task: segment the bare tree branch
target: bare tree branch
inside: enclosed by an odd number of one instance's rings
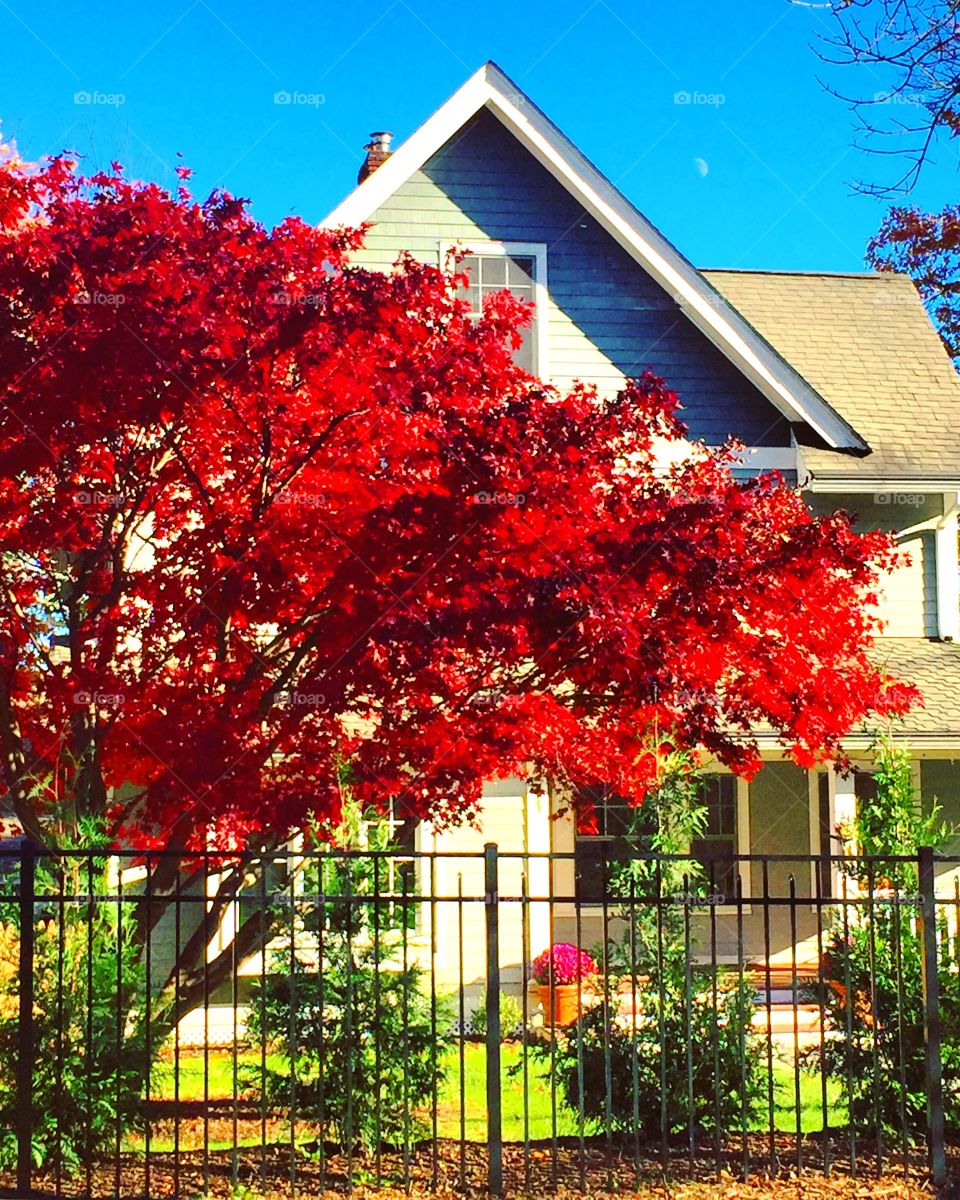
[[[937,142],[949,142],[960,133],[960,2],[956,0],[833,0],[827,5],[809,5],[800,0],[790,0],[799,6],[828,8],[832,21],[829,32],[818,37],[817,54],[826,65],[855,69],[856,88],[849,93],[821,80],[826,90],[849,105],[857,121],[856,147],[876,156],[901,159],[904,168],[890,178],[856,183],[859,191],[886,199],[911,191],[925,166],[932,159]]]

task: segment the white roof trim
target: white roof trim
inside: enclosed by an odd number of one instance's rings
[[[832,448],[868,452],[868,444],[682,255],[560,131],[492,61],[481,67],[364,182],[346,197],[322,222],[324,227],[356,226],[368,220],[399,186],[416,171],[483,107],[487,107],[657,282],[674,297],[683,312],[789,421],[806,423]]]
[[[833,475],[821,472],[812,475],[804,490],[814,493],[839,493],[859,494],[894,493],[940,494],[946,491],[960,491],[960,476],[945,474],[939,477],[927,476],[912,476],[893,477],[880,471],[874,474],[866,474],[855,476]]]

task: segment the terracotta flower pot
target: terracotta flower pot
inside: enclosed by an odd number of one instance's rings
[[[544,1024],[548,1026],[566,1026],[576,1021],[581,1012],[586,1010],[586,1005],[579,999],[580,989],[577,983],[570,984],[537,984],[538,999],[543,1012]]]

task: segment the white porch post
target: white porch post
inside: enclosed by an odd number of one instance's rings
[[[848,832],[856,818],[857,804],[855,789],[855,775],[852,773],[845,777],[831,772],[831,802],[833,827],[838,831],[840,852],[846,855],[856,853],[856,846]],[[834,895],[842,896],[841,870],[834,869]],[[848,880],[847,894],[854,894],[855,884]]]
[[[856,818],[855,776],[851,773],[847,776],[834,775],[834,795],[833,816],[834,824],[838,831],[849,827]],[[849,838],[841,837],[845,850],[849,844]]]
[[[531,959],[550,946],[550,862],[547,856],[551,849],[549,795],[545,786],[539,782],[531,782],[527,787],[525,800],[526,808],[527,852],[531,855],[544,855],[527,859],[528,894],[531,898],[529,909],[529,950]]]
[[[936,527],[935,542],[937,593],[938,634],[943,640],[960,641],[960,566],[958,562],[958,493],[945,493],[943,497],[944,515]]]

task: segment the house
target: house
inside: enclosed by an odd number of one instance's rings
[[[329,227],[372,223],[359,263],[387,271],[402,251],[438,264],[453,245],[467,251],[473,302],[507,285],[536,302],[535,320],[520,353],[526,366],[563,389],[579,377],[613,391],[648,366],[678,391],[692,436],[718,445],[732,435],[744,442],[743,471],[778,470],[801,489],[816,511],[853,510],[864,528],[892,529],[911,560],[887,580],[881,602],[887,630],[876,651],[893,672],[918,684],[926,699],[896,733],[910,744],[924,796],[938,799],[948,820],[960,826],[960,624],[957,505],[960,498],[960,387],[956,373],[909,279],[898,275],[698,270],[618,191],[495,64],[487,63],[392,154],[389,134],[373,134],[358,186],[323,222]],[[551,939],[572,938],[578,909],[586,945],[600,932],[597,887],[605,860],[616,856],[623,815],[612,802],[601,811],[598,832],[578,834],[571,816],[556,816],[563,799],[515,779],[486,787],[481,826],[440,833],[423,824],[415,832],[419,849],[473,854],[487,841],[520,856],[553,849],[573,856],[553,868],[555,893],[584,902],[556,906],[552,924],[545,905],[533,903],[526,944],[518,916],[501,936],[503,966],[517,980],[523,945],[533,954]],[[829,852],[836,827],[870,783],[868,751],[875,732],[864,728],[846,740],[862,769],[850,779],[788,763],[772,739],[760,736],[765,766],[750,784],[718,770],[709,782],[710,827],[703,851],[811,856]],[[438,859],[436,887],[443,895],[482,891],[482,863]],[[547,862],[519,857],[501,863],[501,891],[519,892],[522,872],[531,897],[546,894]],[[748,954],[764,950],[762,915],[748,903],[764,886],[760,864],[741,867]],[[808,861],[771,863],[766,885],[770,894],[785,895],[792,875],[798,896],[813,895],[815,872]],[[475,906],[466,915],[466,976],[473,980],[483,975],[483,912]],[[736,923],[728,904],[718,909],[718,951],[729,957],[736,949]],[[782,952],[793,943],[786,908],[774,915],[769,949]],[[438,945],[456,945],[453,910],[443,910]],[[455,985],[458,969],[453,952],[442,954],[437,971]],[[800,939],[813,929],[812,905],[798,912]]]

